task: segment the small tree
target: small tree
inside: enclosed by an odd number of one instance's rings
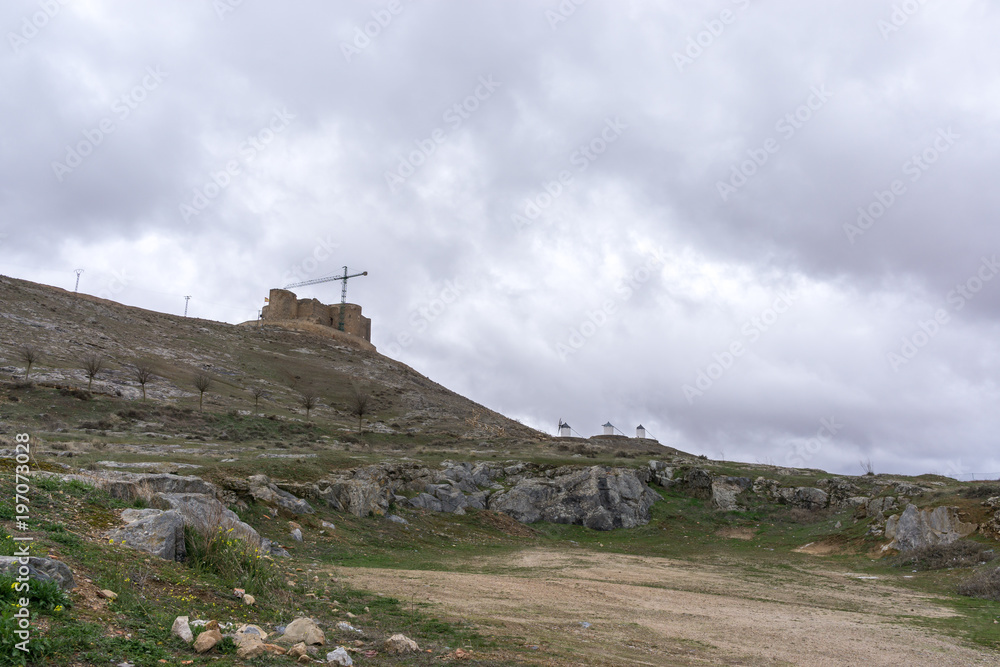
[[[204,394],[211,385],[212,379],[209,375],[200,372],[194,376],[193,381],[194,386],[200,392],[199,401],[199,411],[202,411],[203,407],[203,398]]]
[[[140,384],[142,391],[142,400],[146,401],[146,392],[145,387],[147,383],[151,382],[154,376],[152,366],[149,362],[143,361],[139,361],[134,364],[131,369],[131,374],[133,379]]]
[[[39,360],[41,355],[39,350],[33,346],[29,345],[20,347],[19,352],[19,356],[26,366],[25,380],[27,381],[32,366]]]
[[[93,381],[103,368],[104,364],[103,358],[98,355],[92,354],[85,357],[81,360],[81,365],[88,379],[88,391],[90,391]]]
[[[371,400],[371,395],[368,390],[355,386],[352,390],[350,398],[349,407],[350,413],[357,416],[359,421],[359,434],[363,432],[363,416],[370,413],[369,407]]]
[[[866,476],[875,476],[873,462],[868,458],[859,462]]]
[[[259,399],[263,396],[265,392],[263,387],[258,385],[254,385],[248,390],[254,398],[254,412],[256,412],[258,408]]]
[[[300,395],[299,404],[306,410],[306,420],[309,421],[310,410],[317,406],[319,397],[313,389],[304,389]]]

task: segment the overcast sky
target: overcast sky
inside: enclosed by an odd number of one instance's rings
[[[348,296],[372,318],[372,341],[387,354],[472,399],[552,434],[560,417],[586,437],[608,420],[630,436],[640,422],[663,443],[714,458],[814,467],[857,475],[868,458],[877,472],[999,475],[1000,229],[1000,123],[1000,8],[989,0],[685,1],[460,1],[180,0],[145,3],[105,0],[6,0],[0,7],[0,272],[70,289],[81,267],[80,291],[179,315],[189,294],[191,316],[233,322],[254,319],[269,288],[338,273],[343,265],[370,275],[350,281]],[[339,301],[339,282],[296,290],[300,296]]]

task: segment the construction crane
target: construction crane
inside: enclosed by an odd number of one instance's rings
[[[347,288],[347,280],[351,278],[368,275],[367,271],[359,273],[348,275],[348,266],[343,266],[343,275],[334,275],[287,285],[282,289],[287,289],[323,283],[338,280],[342,281],[342,296],[338,327],[339,331],[344,331],[345,323],[345,311]]]

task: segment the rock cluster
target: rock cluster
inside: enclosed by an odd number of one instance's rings
[[[949,544],[976,531],[978,524],[962,522],[958,515],[957,508],[940,506],[932,509],[919,510],[915,505],[908,504],[902,514],[889,517],[885,525],[885,537],[891,541],[883,548],[905,551],[941,544]]]

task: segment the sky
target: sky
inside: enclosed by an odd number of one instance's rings
[[[689,1],[597,0],[380,0],[349,2],[233,0],[7,0],[0,7],[0,273],[56,286],[79,291],[168,313],[235,323],[255,319],[269,289],[351,270],[347,298],[372,318],[372,341],[382,353],[485,405],[553,435],[561,418],[583,437],[598,434],[606,421],[630,436],[640,422],[661,443],[709,457],[860,474],[868,462],[876,472],[999,477],[1000,229],[1000,150],[1000,6],[986,0]],[[295,289],[299,297],[338,302],[340,282]]]

